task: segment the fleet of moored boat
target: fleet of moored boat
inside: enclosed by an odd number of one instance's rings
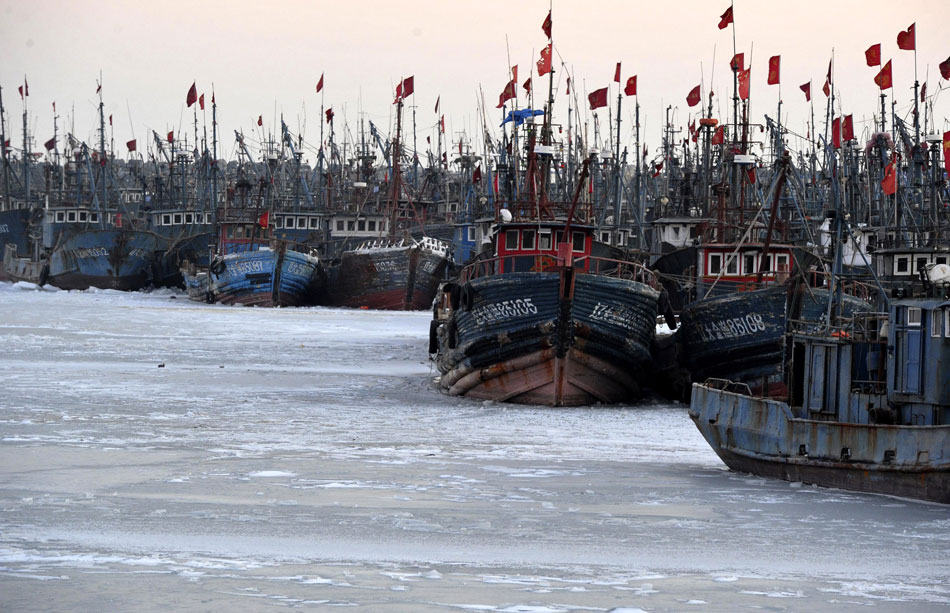
[[[727,138],[710,110],[704,112],[691,144],[676,145],[669,124],[659,165],[640,160],[631,167],[605,149],[558,141],[551,93],[543,109],[517,109],[499,140],[487,139],[480,155],[461,139],[453,165],[433,157],[426,166],[403,150],[402,102],[413,90],[400,86],[393,138],[385,145],[372,122],[348,160],[319,148],[316,168],[303,161],[302,139],[283,126],[279,141],[265,141],[256,157],[236,133],[240,159],[227,164],[217,159],[217,128],[196,146],[156,135],[152,159],[119,160],[106,146],[103,104],[99,103],[100,143],[96,150],[68,135],[64,150],[36,164],[27,131],[19,160],[4,146],[0,238],[4,242],[1,278],[75,290],[93,287],[133,290],[165,285],[183,287],[194,301],[269,307],[314,305],[397,310],[432,310],[429,347],[444,393],[477,399],[554,406],[631,402],[652,391],[690,402],[690,418],[729,467],[767,477],[950,503],[950,194],[947,177],[950,136],[921,135],[917,112],[912,125],[883,111],[865,144],[843,132],[829,97],[827,128],[802,151],[791,152],[782,123],[766,123],[772,155],[754,154],[744,99],[737,92]]]

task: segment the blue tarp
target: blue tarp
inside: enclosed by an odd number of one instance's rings
[[[529,108],[509,111],[508,115],[503,121],[501,125],[502,127],[506,122],[514,121],[516,126],[522,125],[527,118],[542,115],[544,114],[544,110],[538,109],[534,110]]]

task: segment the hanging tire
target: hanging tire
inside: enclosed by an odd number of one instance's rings
[[[450,349],[455,349],[458,343],[457,332],[457,327],[453,319],[450,319],[447,325],[447,344]]]
[[[429,339],[429,343],[428,352],[430,355],[438,353],[438,336],[437,332],[440,322],[434,319],[430,322]]]
[[[450,298],[450,304],[453,311],[459,310],[461,289],[457,284],[451,284],[449,292]]]
[[[467,284],[461,287],[459,304],[462,310],[467,311],[471,311],[474,303],[475,291],[471,284]]]

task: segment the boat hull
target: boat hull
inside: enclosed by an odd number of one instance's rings
[[[68,237],[51,252],[49,262],[48,283],[61,289],[70,290],[84,290],[91,287],[129,291],[136,291],[149,285],[151,281],[151,263],[156,244],[156,237],[152,233],[123,229],[85,230]]]
[[[443,374],[439,383],[447,393],[481,399],[552,406],[573,406],[627,401],[640,396],[651,361],[649,348],[654,334],[658,292],[635,281],[562,271],[510,273],[475,279],[460,288],[448,289],[461,295],[449,318],[433,329],[433,344],[437,345],[436,363]]]
[[[706,440],[727,466],[734,470],[767,477],[842,489],[932,501],[946,504],[950,503],[950,426],[916,426],[850,423],[796,418],[786,402],[755,397],[707,385],[693,384],[689,415]]]
[[[7,270],[6,258],[12,252],[4,247],[8,245],[13,245],[12,256],[16,257],[18,253],[27,253],[29,248],[27,238],[31,214],[29,209],[15,209],[11,210],[0,211],[0,257],[5,258],[0,266],[0,281],[11,280],[21,280],[9,274]]]
[[[448,264],[448,260],[444,255],[416,246],[403,246],[347,251],[342,254],[338,265],[330,272],[326,302],[334,306],[388,310],[424,310],[430,308]]]
[[[271,307],[304,306],[314,304],[322,285],[323,271],[319,258],[295,251],[260,249],[229,254],[216,260],[211,268],[209,286],[212,301],[221,304]],[[194,291],[200,293],[200,288],[196,287]]]

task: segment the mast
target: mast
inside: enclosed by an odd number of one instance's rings
[[[216,105],[214,91],[212,89],[212,152],[211,171],[212,175],[211,192],[212,200],[211,207],[212,223],[211,242],[209,245],[209,252],[217,240],[218,228],[217,203],[218,205],[217,188],[217,136]]]
[[[23,112],[22,116],[23,128],[23,161],[24,187],[25,201],[28,208],[30,206],[31,196],[31,173],[30,168],[31,152],[28,130],[26,94],[23,97]]]
[[[5,111],[2,99],[2,87],[0,87],[0,147],[2,147],[3,201],[4,205],[9,206],[9,194],[10,190],[9,179],[9,167],[7,142],[5,128]]]
[[[400,95],[397,102],[397,128],[393,143],[392,162],[392,173],[390,191],[390,224],[389,231],[390,237],[395,237],[396,233],[396,225],[398,212],[399,196],[401,189],[400,150],[401,128],[401,122],[403,103],[403,97]]]
[[[615,166],[615,191],[614,214],[614,245],[619,245],[620,235],[619,227],[620,227],[621,202],[622,180],[621,174],[620,145],[621,114],[622,92],[620,85],[620,76],[618,71],[617,77],[618,89],[618,99],[616,123]]]
[[[100,86],[99,91],[100,132],[100,152],[99,150],[100,159],[99,163],[100,165],[99,176],[101,181],[102,191],[102,201],[101,208],[108,208],[107,189],[105,177],[106,161],[105,136],[104,104]],[[101,73],[100,75],[100,84],[101,82]]]

